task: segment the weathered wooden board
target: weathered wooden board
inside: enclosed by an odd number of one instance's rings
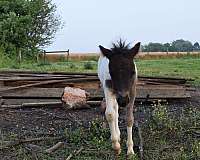
[[[53,101],[57,100],[60,101],[64,89],[62,88],[29,88],[27,89],[22,89],[17,91],[13,91],[8,93],[1,94],[2,98],[5,99],[5,103],[8,104],[19,104],[23,102],[25,103],[38,102]],[[156,86],[158,87],[152,86],[145,87],[141,86],[137,86],[137,94],[136,99],[159,99],[188,98],[190,97],[190,95],[186,90],[186,88],[182,87],[174,87],[174,86],[170,88],[169,86],[162,87]],[[103,93],[102,89],[86,89],[86,91],[91,94],[89,94],[88,99],[102,99],[103,97]]]
[[[190,96],[189,92],[187,92],[185,88],[181,87],[154,87],[156,86],[148,87],[144,87],[138,86],[137,91],[137,98],[146,98],[144,97],[151,99],[165,99],[182,98],[189,98]]]
[[[14,99],[21,98],[19,97],[24,98],[30,99],[35,97],[36,98],[55,98],[53,97],[57,98],[61,97],[63,92],[64,88],[29,88],[27,89],[22,89],[15,91],[10,92],[1,94],[4,97],[10,97],[10,98],[14,97]]]
[[[0,87],[1,89],[4,85],[4,81],[0,81]]]
[[[42,73],[28,71],[24,72],[18,71],[7,71],[3,72],[0,72],[0,95],[2,98],[4,104],[13,105],[20,105],[23,103],[53,102],[60,103],[62,94],[65,87],[74,87],[83,89],[90,93],[86,100],[98,101],[102,100],[103,96],[103,92],[100,87],[100,83],[96,73],[77,73],[55,72],[40,72]],[[139,76],[139,80],[137,84],[137,92],[136,101],[158,99],[189,98],[190,94],[185,86],[186,81],[188,80],[180,78],[152,77]]]
[[[63,83],[77,83],[82,82],[80,83],[85,82],[91,82],[95,81],[95,83],[98,79],[95,77],[91,77],[89,78],[80,78],[70,79],[54,80],[50,80],[39,82],[37,82],[29,84],[23,85],[12,87],[7,88],[5,89],[1,88],[0,90],[0,94],[2,93],[9,92],[17,90],[29,88],[36,87],[40,87],[45,85],[49,85]]]
[[[35,99],[29,99],[25,98],[23,99],[3,99],[3,104],[1,105],[20,105],[24,103],[43,103],[50,102],[55,103],[53,102],[61,103],[61,101],[57,99],[39,99],[41,98]]]
[[[63,82],[57,83],[43,84],[42,87],[45,88],[63,88],[67,86],[81,88],[99,88],[100,84],[100,83],[101,82],[93,80],[95,81],[93,81],[73,82],[74,83],[70,82]],[[9,87],[14,87],[27,85],[36,83],[36,81],[10,81],[2,83],[2,87],[5,86],[8,88]],[[41,87],[40,85],[36,86],[34,87]],[[0,91],[2,89],[4,89],[0,87]],[[1,81],[0,83],[1,85]]]

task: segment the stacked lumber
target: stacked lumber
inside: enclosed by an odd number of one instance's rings
[[[87,99],[88,103],[93,105],[98,104],[98,106],[103,98],[103,92],[100,86],[100,83],[96,73],[77,73],[55,72],[43,72],[21,71],[0,71],[0,97],[2,105],[19,106],[38,106],[35,104],[42,105],[61,105],[61,98],[65,87],[72,87],[79,88],[84,90],[88,93]],[[160,99],[181,99],[190,97],[189,88],[187,84],[189,80],[181,78],[150,77],[140,76],[137,85],[137,95],[136,100],[139,101],[151,100]]]

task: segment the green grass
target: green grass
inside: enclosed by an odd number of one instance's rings
[[[166,105],[157,104],[157,105],[152,106],[154,110],[153,110],[152,114],[148,120],[143,124],[143,133],[145,148],[144,154],[146,159],[173,160],[194,160],[200,158],[200,142],[198,138],[199,129],[200,125],[199,123],[200,117],[200,110],[193,106],[185,108],[182,108],[178,111],[174,111],[174,108],[170,108]]]
[[[139,60],[137,61],[137,65],[139,72],[140,75],[151,76],[155,76],[174,77],[178,77],[190,79],[194,79],[194,82],[191,82],[196,85],[200,85],[200,58],[181,58],[179,59],[168,59],[150,60]]]
[[[176,77],[186,78],[195,80],[191,83],[195,85],[200,85],[200,58],[196,58],[188,56],[180,58],[176,59],[169,59],[163,58],[165,59],[151,60],[141,60],[137,59],[136,61],[138,70],[139,71],[139,75],[152,76]],[[79,62],[75,61],[63,62],[50,63],[46,62],[45,64],[43,63],[24,62],[21,64],[19,64],[13,61],[9,60],[2,61],[2,59],[0,59],[0,70],[22,70],[41,71],[39,72],[46,71],[55,71],[76,72],[96,72],[97,70],[97,62],[95,61],[83,61]]]
[[[42,72],[48,71],[51,72],[59,71],[70,72],[96,72],[97,68],[96,62],[91,61],[91,62],[86,61],[80,62],[66,62],[48,63],[48,62],[44,64],[45,63],[34,63],[30,61],[31,62],[24,62],[21,64],[14,63],[9,65],[1,67],[0,70],[28,70]]]

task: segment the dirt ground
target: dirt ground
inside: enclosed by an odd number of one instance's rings
[[[101,111],[99,107],[90,109],[74,110],[65,110],[59,107],[55,109],[40,108],[34,109],[35,108],[29,109],[6,109],[0,108],[0,142],[5,141],[16,139],[23,139],[33,137],[54,137],[61,136],[65,132],[66,128],[69,130],[73,130],[81,126],[87,128],[93,120],[98,119],[101,121],[105,121],[104,115]],[[196,91],[191,91],[191,98],[184,100],[174,100],[168,101],[167,106],[170,110],[175,112],[175,114],[179,114],[179,109],[193,106],[200,110],[200,88],[196,88],[195,87]],[[142,126],[147,118],[148,119],[149,114],[152,109],[152,104],[148,103],[137,103],[136,105],[137,109],[136,116]],[[0,150],[0,160],[12,160],[19,159],[16,155],[15,150],[11,149],[4,150]],[[122,129],[125,125],[125,111],[123,108],[120,112],[120,126]],[[1,142],[0,144],[2,147],[3,145]],[[142,132],[146,132],[143,129]],[[63,157],[59,159],[64,159]],[[145,142],[144,147],[145,149]]]

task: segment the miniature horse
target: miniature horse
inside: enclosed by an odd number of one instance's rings
[[[116,154],[120,154],[121,149],[120,144],[120,132],[118,124],[118,119],[119,115],[118,111],[119,107],[127,107],[127,136],[128,134],[127,143],[127,155],[131,155],[134,154],[133,147],[132,132],[132,128],[134,119],[133,114],[133,108],[136,95],[137,70],[137,69],[133,59],[138,54],[140,47],[140,42],[136,44],[133,48],[128,48],[130,47],[120,40],[117,44],[113,44],[113,48],[109,49],[99,46],[101,53],[98,63],[98,76],[101,82],[104,91],[106,104],[106,108],[105,115],[108,122],[111,134],[112,146]]]

